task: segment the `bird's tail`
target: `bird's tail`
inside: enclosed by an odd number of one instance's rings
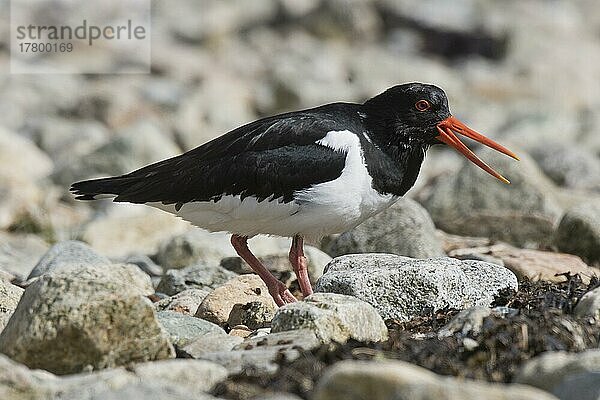
[[[110,198],[118,196],[129,188],[139,180],[138,178],[129,176],[118,176],[116,177],[102,178],[82,181],[72,184],[70,190],[75,196],[76,200],[96,200],[102,198]]]

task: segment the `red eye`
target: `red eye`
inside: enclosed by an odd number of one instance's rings
[[[430,109],[431,108],[431,104],[426,100],[420,100],[415,103],[415,108],[419,111],[426,111]]]

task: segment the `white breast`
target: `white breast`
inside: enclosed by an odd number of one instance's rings
[[[217,202],[192,202],[183,205],[180,210],[176,212],[174,205],[163,205],[159,203],[147,204],[175,214],[197,226],[213,231],[226,231],[251,237],[258,234],[268,234],[280,236],[291,236],[298,234],[315,239],[328,234],[345,232],[394,203],[398,197],[389,194],[383,195],[372,188],[372,179],[368,173],[363,156],[358,136],[349,131],[331,131],[322,139],[315,143],[346,154],[345,165],[340,176],[335,180],[314,185],[310,188],[294,192],[294,202],[283,203],[280,199],[269,199],[259,202],[254,197],[224,196]]]

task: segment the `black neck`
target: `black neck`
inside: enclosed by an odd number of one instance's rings
[[[368,135],[371,141],[363,144],[364,154],[368,170],[373,179],[373,186],[378,192],[400,196],[404,195],[414,184],[416,180],[429,145],[421,142],[411,141],[412,135],[406,135],[398,134],[397,120],[384,115],[378,116],[369,115],[365,120]]]

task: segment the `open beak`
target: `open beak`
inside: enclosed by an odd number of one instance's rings
[[[471,129],[455,117],[450,116],[438,124],[437,127],[439,134],[436,139],[454,148],[461,153],[472,162],[484,170],[504,183],[509,184],[510,182],[484,162],[463,143],[456,134],[460,134],[476,141],[507,155],[518,161],[520,159],[514,153],[499,144]]]

